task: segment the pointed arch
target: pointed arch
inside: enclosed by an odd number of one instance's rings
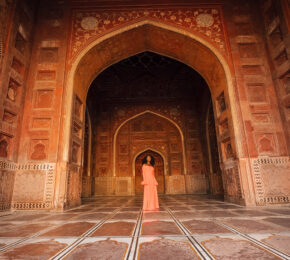
[[[70,136],[64,133],[68,133],[71,126],[71,115],[73,100],[74,87],[76,83],[75,75],[79,75],[78,68],[84,59],[89,53],[94,48],[106,40],[113,38],[121,34],[131,30],[134,31],[143,26],[148,25],[155,28],[172,33],[191,39],[193,44],[198,44],[204,49],[202,54],[207,53],[211,58],[210,60],[222,67],[222,71],[215,71],[216,67],[207,68],[209,72],[201,72],[198,62],[193,61],[189,62],[187,58],[180,58],[177,55],[171,56],[160,49],[160,51],[156,50],[156,46],[152,47],[146,38],[146,36],[144,36],[145,41],[143,49],[138,51],[127,50],[128,53],[123,57],[108,57],[103,64],[96,62],[97,69],[95,69],[94,73],[85,73],[90,74],[87,80],[81,80],[82,87],[84,88],[82,91],[86,96],[90,85],[97,75],[110,66],[123,59],[147,50],[178,60],[186,64],[194,69],[202,75],[211,89],[215,83],[217,79],[214,77],[209,81],[213,74],[217,74],[217,75],[225,78],[224,82],[225,86],[219,86],[219,89],[226,88],[228,92],[229,104],[231,114],[231,118],[233,122],[233,141],[235,144],[237,155],[242,153],[241,143],[237,140],[242,140],[239,128],[240,124],[238,120],[238,109],[237,107],[238,103],[235,98],[235,93],[232,76],[232,72],[228,63],[228,62],[221,52],[218,50],[209,42],[195,34],[172,25],[170,25],[147,19],[127,25],[121,27],[98,38],[83,49],[73,61],[66,79],[66,86],[65,99],[64,103],[67,107],[63,108],[64,112],[63,133],[64,139],[62,149],[62,157],[63,161],[69,161],[69,152]],[[188,57],[195,54],[186,53],[186,57]],[[84,61],[85,66],[93,66],[89,64]]]
[[[171,119],[165,116],[150,110],[146,110],[142,112],[137,114],[123,121],[118,127],[114,133],[113,140],[113,176],[116,176],[116,143],[118,134],[121,127],[130,121],[138,117],[147,113],[149,113],[155,115],[168,121],[176,127],[179,132],[181,138],[182,148],[182,155],[184,167],[184,174],[186,174],[187,173],[186,168],[186,158],[184,140],[184,136],[182,131],[179,125]]]
[[[164,174],[165,176],[168,175],[168,164],[166,159],[163,153],[160,151],[156,149],[149,146],[150,147],[147,147],[137,152],[133,157],[132,164],[133,174],[134,178],[136,173],[135,170],[135,166],[136,158],[141,154],[147,151],[152,151],[157,153],[162,157],[164,165]]]

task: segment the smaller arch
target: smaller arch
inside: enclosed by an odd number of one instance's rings
[[[184,175],[188,174],[187,173],[186,155],[185,151],[184,136],[182,131],[179,125],[169,118],[165,116],[150,110],[146,110],[133,116],[127,119],[120,124],[116,130],[113,137],[113,175],[115,178],[116,174],[116,144],[117,138],[119,131],[123,125],[124,125],[128,122],[144,114],[149,113],[153,114],[167,120],[171,123],[177,128],[179,132],[181,137],[182,149],[182,153],[184,168],[183,166],[184,171]]]
[[[165,158],[164,154],[160,151],[154,148],[150,147],[147,147],[145,148],[140,151],[136,152],[136,153],[133,158],[132,162],[133,176],[135,177],[136,172],[135,171],[135,162],[137,157],[141,154],[147,151],[152,151],[157,153],[162,157],[164,164],[164,175],[167,176],[168,174],[168,163],[166,159]]]

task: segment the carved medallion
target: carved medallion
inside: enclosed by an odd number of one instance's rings
[[[93,30],[97,27],[98,23],[97,19],[94,17],[86,17],[82,19],[81,23],[81,27],[86,30]]]
[[[209,27],[213,25],[214,21],[214,19],[212,15],[204,13],[200,14],[196,17],[197,24],[203,27]]]

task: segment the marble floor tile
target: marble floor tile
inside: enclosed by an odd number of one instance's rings
[[[40,259],[49,259],[57,255],[57,259],[141,259],[157,260],[202,259],[209,255],[216,259],[278,259],[278,254],[286,259],[289,253],[290,235],[290,206],[246,207],[212,199],[206,196],[176,195],[159,195],[160,209],[155,211],[142,211],[142,204],[143,198],[139,196],[131,197],[101,197],[85,199],[81,205],[63,212],[29,211],[15,211],[0,215],[0,259],[19,259],[23,260]]]
[[[119,221],[115,222],[109,222],[104,224],[95,231],[91,236],[131,236],[133,232],[134,228],[136,224],[135,222],[128,222],[122,221]]]
[[[141,231],[141,235],[148,235],[152,236],[165,235],[181,235],[182,233],[178,227],[174,222],[164,221],[155,221],[145,220],[147,221],[143,222]]]

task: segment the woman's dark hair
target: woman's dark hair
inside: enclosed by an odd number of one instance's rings
[[[147,163],[147,156],[150,156],[151,157],[151,161],[150,162],[153,167],[155,163],[155,160],[153,156],[151,155],[147,155],[143,158],[142,163],[142,165]]]

